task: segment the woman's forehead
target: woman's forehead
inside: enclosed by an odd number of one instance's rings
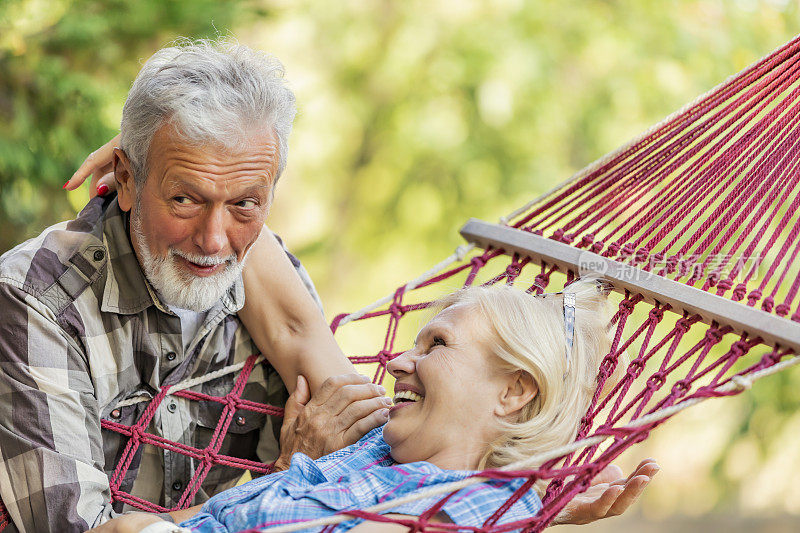
[[[434,330],[447,330],[455,333],[462,334],[469,332],[483,331],[484,322],[481,312],[474,303],[457,303],[442,310],[433,317],[422,329],[420,334]]]

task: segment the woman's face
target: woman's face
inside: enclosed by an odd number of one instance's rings
[[[384,438],[391,447],[391,454],[396,461],[403,463],[426,460],[443,468],[456,469],[475,469],[491,441],[499,435],[497,421],[500,400],[509,376],[497,368],[497,360],[490,350],[491,333],[490,327],[474,307],[462,304],[450,307],[442,311],[421,330],[412,349],[402,354],[388,363],[387,369],[396,378],[394,404],[390,411],[389,420],[384,429]]]

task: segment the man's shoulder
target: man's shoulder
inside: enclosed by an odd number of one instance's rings
[[[60,292],[65,292],[73,298],[97,278],[105,263],[107,253],[103,242],[102,223],[106,205],[103,202],[92,200],[75,219],[59,223],[47,228],[40,234],[18,245],[0,256],[0,282],[13,286],[41,300],[54,291],[51,289],[58,284]]]

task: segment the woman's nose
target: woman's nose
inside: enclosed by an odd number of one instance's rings
[[[411,374],[415,372],[416,361],[412,349],[401,354],[388,362],[386,367],[388,372],[394,377],[397,378],[403,375]]]

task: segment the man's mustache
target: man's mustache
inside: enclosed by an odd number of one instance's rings
[[[234,265],[238,262],[236,255],[232,255],[225,257],[208,256],[190,253],[181,251],[181,250],[170,248],[170,255],[175,255],[195,264],[203,266],[212,266],[227,263]]]

